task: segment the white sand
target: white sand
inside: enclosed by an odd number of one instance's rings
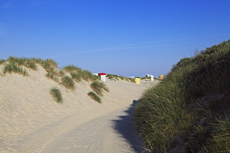
[[[97,103],[86,94],[91,90],[89,82],[74,83],[76,87],[75,91],[68,90],[52,80],[45,77],[46,72],[42,67],[38,65],[38,70],[35,71],[27,69],[30,76],[24,77],[18,74],[7,74],[4,76],[0,76],[0,153],[17,152],[27,153],[36,152],[134,152],[138,150],[135,146],[142,143],[134,141],[139,137],[127,132],[134,128],[130,121],[131,106],[134,100],[138,100],[146,87],[150,86],[150,82],[143,80],[141,85],[125,82],[127,81],[111,81],[107,79],[106,85],[110,91],[109,93],[103,91],[102,104]],[[57,87],[61,91],[63,99],[63,104],[57,104],[53,99],[49,92],[52,87]],[[1,64],[0,69],[0,74],[3,67]]]

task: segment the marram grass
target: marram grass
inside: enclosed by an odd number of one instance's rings
[[[87,95],[91,97],[91,99],[92,99],[100,103],[101,103],[101,98],[95,93],[91,91],[91,93],[90,91]]]
[[[109,92],[109,90],[103,82],[95,81],[93,82],[92,82],[90,86],[91,88],[91,90],[92,88],[94,92],[95,91],[99,96],[103,96],[102,92],[103,92],[104,89],[105,91]]]
[[[28,76],[28,75],[27,71],[16,64],[14,63],[9,63],[5,65],[3,69],[3,74],[10,73],[16,73],[20,74],[24,76]]]
[[[68,76],[63,76],[61,79],[62,82],[61,83],[63,86],[69,89],[70,89],[74,90],[75,86],[74,82],[72,78]]]
[[[179,61],[159,84],[146,90],[142,96],[139,103],[135,109],[134,118],[137,127],[140,134],[143,138],[146,144],[152,152],[167,152],[171,151],[176,152],[211,152],[230,152],[230,123],[229,119],[230,113],[230,104],[229,106],[230,93],[230,40],[224,42],[206,49],[194,57],[190,58],[184,58]]]
[[[62,103],[63,100],[61,94],[60,90],[54,87],[54,89],[53,87],[50,91],[50,93],[54,99],[57,103]]]
[[[56,82],[59,82],[59,78],[52,73],[48,72],[47,72],[45,76],[51,79]]]

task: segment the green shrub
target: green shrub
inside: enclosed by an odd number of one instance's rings
[[[28,76],[28,75],[27,71],[18,66],[17,64],[13,63],[9,63],[5,65],[3,69],[3,74],[6,74],[8,72],[9,73],[13,73],[11,72],[22,74],[24,76]]]
[[[91,97],[91,99],[92,99],[100,103],[101,103],[101,99],[97,94],[93,92],[89,92],[87,95]]]
[[[62,82],[61,84],[65,87],[69,89],[72,89],[73,91],[75,84],[74,86],[74,82],[72,78],[68,76],[64,76],[61,78]]]
[[[53,87],[50,91],[50,93],[54,99],[57,103],[62,103],[63,99],[62,101],[62,98],[60,90],[54,87],[54,89]]]
[[[230,84],[230,40],[214,46],[203,51],[198,55],[193,58],[182,58],[167,75],[157,86],[147,89],[142,96],[138,105],[135,110],[134,116],[136,125],[146,144],[152,152],[167,152],[174,148],[179,147],[184,151],[180,152],[229,152],[229,139],[230,141],[229,128],[230,122],[226,119],[230,112],[229,98]]]

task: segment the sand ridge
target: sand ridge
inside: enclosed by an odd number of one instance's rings
[[[125,107],[132,104],[133,100],[137,100],[145,89],[150,83],[139,85],[122,81],[111,81],[107,79],[106,85],[110,91],[109,93],[103,91],[102,104],[100,104],[92,100],[87,94],[90,90],[90,83],[83,81],[79,83],[75,83],[76,87],[75,91],[68,90],[58,83],[45,77],[46,72],[39,64],[36,71],[25,68],[30,75],[26,77],[15,73],[0,76],[0,119],[1,123],[0,128],[0,153],[7,152],[42,152],[43,149],[56,138],[63,134],[80,125],[94,119],[112,112],[122,107]],[[56,87],[61,91],[63,99],[63,104],[59,104],[55,102],[49,92],[52,87]],[[3,66],[2,64],[0,67],[0,73]]]

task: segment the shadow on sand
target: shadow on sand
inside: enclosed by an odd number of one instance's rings
[[[136,129],[135,126],[133,119],[133,115],[134,109],[138,102],[139,101],[134,100],[133,102],[128,109],[124,111],[127,114],[123,116],[119,116],[119,119],[115,120],[112,120],[114,124],[114,128],[120,136],[126,140],[129,144],[130,146],[135,152],[140,153],[149,153],[148,149],[145,146],[142,139],[138,134]]]

